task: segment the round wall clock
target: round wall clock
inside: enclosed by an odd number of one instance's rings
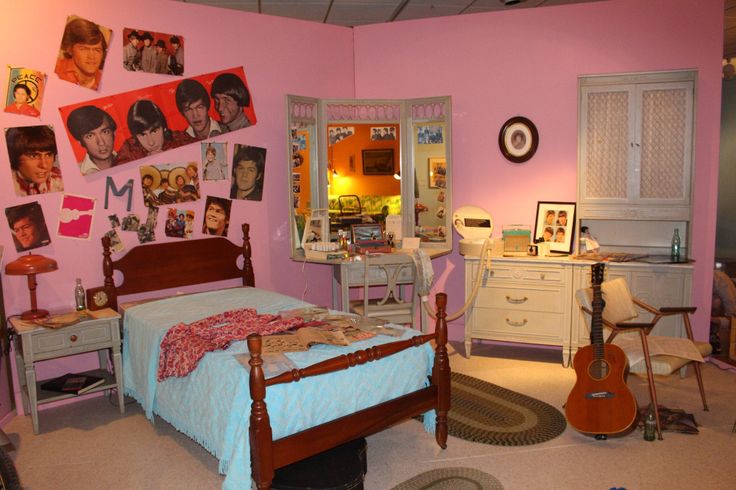
[[[535,153],[538,147],[539,139],[537,128],[530,120],[524,117],[518,116],[510,119],[504,123],[499,134],[499,146],[505,158],[514,163],[523,163],[530,159]]]

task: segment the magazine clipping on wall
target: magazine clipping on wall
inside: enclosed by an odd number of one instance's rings
[[[245,145],[235,144],[233,151],[233,162],[230,198],[233,199],[262,201],[264,178],[265,174],[266,154],[267,150],[263,148]]]
[[[46,80],[46,76],[43,72],[33,69],[18,67],[8,67],[9,71],[7,91],[4,112],[34,117],[40,117]]]
[[[184,164],[169,164],[145,166],[139,167],[144,205],[150,208],[162,205],[196,201],[200,198],[200,194],[198,174],[198,165],[195,161]]]
[[[12,177],[16,195],[20,197],[63,191],[64,187],[58,159],[58,151],[53,127],[48,125],[5,128],[5,134]]]
[[[6,216],[16,250],[18,253],[48,245],[51,241],[41,205],[36,201],[24,204],[10,207],[5,209]]]
[[[152,73],[180,76],[184,75],[184,38],[180,35],[155,32],[125,27],[123,31],[123,68],[129,71],[140,71]]]
[[[90,237],[94,215],[94,211],[96,199],[88,197],[75,195],[65,194],[62,198],[57,235],[63,237],[88,240]]]
[[[201,143],[202,161],[202,173],[204,180],[210,180],[215,181],[228,179],[227,146],[227,142],[205,142]]]
[[[112,31],[108,28],[100,25],[90,20],[70,14],[67,19],[60,46],[54,71],[60,79],[93,90],[98,90],[101,81],[104,65],[110,42]]]
[[[204,211],[205,209],[202,227],[202,233],[206,235],[223,236],[227,236],[229,226],[232,203],[231,199],[213,196],[207,196]]]
[[[102,171],[218,135],[255,125],[257,121],[252,99],[242,66],[78,103],[59,108],[80,172],[84,175]]]

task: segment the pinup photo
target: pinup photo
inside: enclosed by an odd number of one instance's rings
[[[355,132],[354,126],[328,126],[329,145],[331,145],[339,142],[346,138],[353,136]]]
[[[442,144],[444,140],[443,135],[443,130],[442,126],[418,126],[417,129],[417,144]]]
[[[165,225],[165,235],[169,237],[180,238],[191,238],[193,233],[194,219],[194,211],[174,208],[168,208],[167,219]]]
[[[370,138],[372,141],[389,140],[396,140],[396,126],[386,126],[384,127],[371,127],[370,132]]]
[[[124,231],[130,231],[137,232],[140,226],[140,219],[135,213],[130,213],[123,218],[121,222],[121,229]]]
[[[62,237],[81,239],[89,239],[94,215],[95,199],[87,197],[67,194],[63,196],[59,216],[59,222],[57,234]]]
[[[21,197],[25,196],[55,192],[60,192],[64,190],[61,171],[59,165],[57,147],[53,127],[45,125],[33,126],[9,128],[5,130],[5,134],[12,177],[16,195]]]
[[[10,113],[36,117],[40,116],[43,94],[46,77],[44,73],[39,71],[25,68],[17,68],[9,67],[9,76],[8,89],[4,111]]]
[[[110,239],[110,248],[113,253],[117,253],[123,251],[125,248],[124,244],[120,238],[118,234],[116,229],[112,229],[108,231],[104,234]]]
[[[172,149],[257,124],[255,112],[243,69],[240,67],[167,83],[75,104],[59,108],[81,173],[85,175],[137,160]]]
[[[265,171],[266,149],[252,146],[235,144],[234,149],[230,198],[235,199],[262,201],[264,175]]]
[[[232,202],[231,200],[224,198],[212,196],[207,196],[206,200],[204,217],[203,218],[202,233],[206,235],[227,236]]]
[[[208,142],[206,143],[201,143],[202,161],[203,174],[204,180],[224,180],[228,178],[227,149],[227,142]]]
[[[63,34],[54,72],[62,80],[95,90],[99,87],[112,32],[109,28],[101,26],[89,20],[70,15],[67,20]]]
[[[144,203],[148,208],[163,205],[195,201],[200,198],[197,162],[192,162],[187,164],[168,164],[152,166],[140,166],[140,170],[142,190]]]
[[[147,31],[139,29],[123,28],[123,67],[129,71],[135,71],[182,76],[184,72],[184,40],[182,36],[156,32]]]
[[[21,252],[41,247],[47,245],[51,242],[46,223],[43,214],[42,208],[38,202],[34,201],[26,204],[6,208],[5,212],[11,233],[17,252]]]

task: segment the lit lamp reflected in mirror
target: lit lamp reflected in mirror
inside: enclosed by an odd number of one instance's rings
[[[48,317],[49,311],[42,309],[38,309],[37,305],[36,290],[37,285],[36,278],[36,274],[50,272],[58,270],[58,265],[55,260],[36,254],[29,254],[20,257],[6,265],[5,271],[7,275],[27,275],[28,287],[30,294],[31,309],[22,313],[21,320],[30,320]]]

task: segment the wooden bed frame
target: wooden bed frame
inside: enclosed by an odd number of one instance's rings
[[[262,366],[260,335],[249,335],[247,342],[251,353],[249,386],[252,400],[250,418],[250,444],[252,475],[258,489],[270,489],[275,470],[357,438],[373,434],[401,421],[434,409],[436,413],[435,439],[441,448],[446,448],[447,436],[447,415],[450,408],[450,370],[447,350],[446,295],[440,292],[437,296],[437,320],[435,332],[405,340],[384,344],[336,357],[302,369],[296,369],[266,380]],[[267,407],[265,401],[267,387],[282,383],[297,382],[307,377],[330,373],[381,359],[412,347],[416,347],[431,341],[435,343],[434,364],[429,386],[416,391],[274,441]],[[240,247],[221,237],[171,242],[135,247],[120,259],[112,261],[109,238],[102,237],[104,284],[118,296],[242,277],[243,286],[255,286],[248,224],[243,224],[243,243]],[[123,282],[117,287],[113,279],[114,269],[123,273]],[[237,266],[237,260],[242,255],[244,260],[242,269]],[[158,275],[162,267],[167,273]]]

